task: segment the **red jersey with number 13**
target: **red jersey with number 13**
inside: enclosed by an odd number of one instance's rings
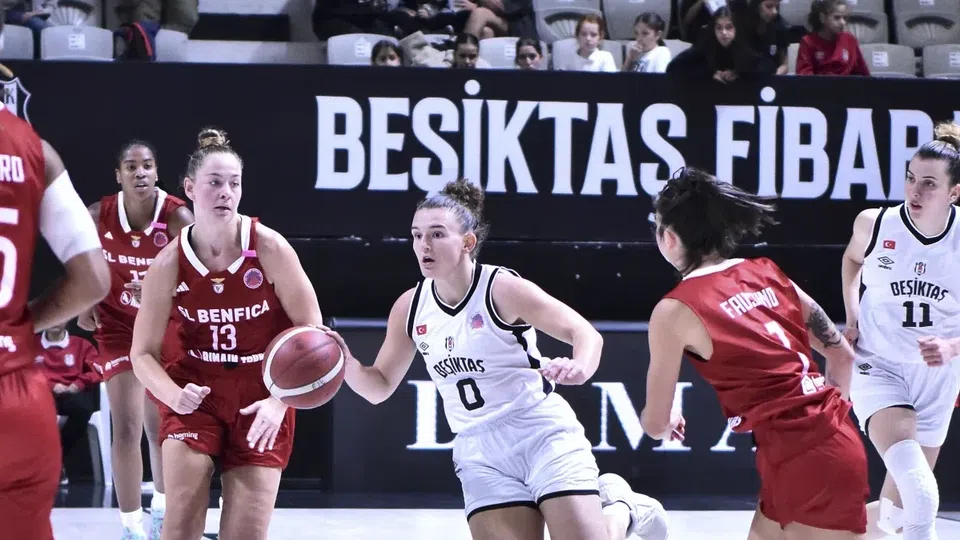
[[[822,413],[845,413],[837,408],[849,405],[834,387],[826,387],[812,354],[799,296],[790,279],[768,258],[734,259],[692,272],[665,297],[681,301],[696,314],[708,332],[713,344],[713,353],[708,361],[688,352],[695,368],[716,391],[723,411],[736,433],[768,427],[785,427],[803,429],[818,422]],[[837,421],[832,414],[828,425]]]
[[[0,257],[2,261],[0,284],[0,376],[31,365],[34,361],[34,324],[27,307],[32,267],[39,228],[40,203],[45,190],[45,165],[41,139],[28,123],[18,117],[0,103]]]
[[[101,200],[98,229],[103,247],[103,252],[111,272],[111,290],[97,308],[102,326],[95,331],[95,337],[99,343],[125,345],[128,350],[132,337],[133,327],[139,306],[131,290],[125,288],[126,284],[143,279],[149,266],[160,251],[171,240],[167,225],[171,215],[180,207],[184,205],[184,201],[157,188],[157,200],[152,223],[143,231],[132,230],[125,211],[122,192],[107,196]]]
[[[257,220],[240,215],[241,257],[223,271],[213,272],[207,269],[196,254],[191,244],[193,225],[184,228],[180,235],[178,278],[174,304],[179,313],[180,327],[180,343],[184,354],[176,364],[175,369],[198,370],[222,374],[225,368],[254,373],[259,379],[264,353],[268,345],[279,333],[293,326],[282,307],[272,284],[267,281],[257,255]]]

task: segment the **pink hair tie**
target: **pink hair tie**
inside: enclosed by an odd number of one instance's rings
[[[243,250],[242,252],[242,256],[247,257],[256,257],[256,251],[254,250]]]
[[[164,223],[154,222],[153,221],[151,225],[154,229],[163,230],[167,229],[167,225]]]

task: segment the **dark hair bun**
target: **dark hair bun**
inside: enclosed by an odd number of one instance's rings
[[[201,149],[209,147],[229,147],[229,142],[225,131],[208,127],[201,130],[198,136],[198,149]]]
[[[472,212],[475,216],[479,216],[483,212],[484,197],[484,193],[481,188],[466,179],[461,177],[457,181],[446,184],[441,191],[441,193],[451,198]]]

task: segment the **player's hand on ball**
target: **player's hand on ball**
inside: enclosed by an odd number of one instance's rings
[[[855,345],[859,337],[859,333],[856,322],[847,324],[842,334],[851,346]]]
[[[336,332],[326,327],[317,326],[322,330],[337,343],[343,353],[345,359],[352,359],[353,356],[343,337]]]
[[[546,364],[538,370],[541,375],[554,382],[565,385],[582,385],[587,381],[587,377],[582,368],[581,364],[573,359],[562,357],[549,360]]]
[[[950,361],[953,356],[953,349],[950,343],[942,338],[930,336],[918,338],[918,343],[923,360],[930,366],[941,366]]]
[[[276,398],[270,397],[256,402],[245,408],[240,410],[240,414],[247,415],[256,414],[247,436],[247,440],[250,448],[258,447],[258,452],[274,449],[275,442],[288,407]]]
[[[199,407],[203,400],[210,392],[210,388],[205,386],[202,387],[192,383],[188,383],[180,391],[171,407],[177,414],[185,415],[193,412]]]

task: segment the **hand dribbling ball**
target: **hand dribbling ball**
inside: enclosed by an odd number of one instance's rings
[[[262,364],[263,381],[271,395],[291,407],[298,409],[311,409],[324,405],[332,399],[343,383],[345,372],[345,361],[343,353],[336,341],[327,335],[323,330],[310,326],[298,326],[287,329],[275,337],[267,347]]]

